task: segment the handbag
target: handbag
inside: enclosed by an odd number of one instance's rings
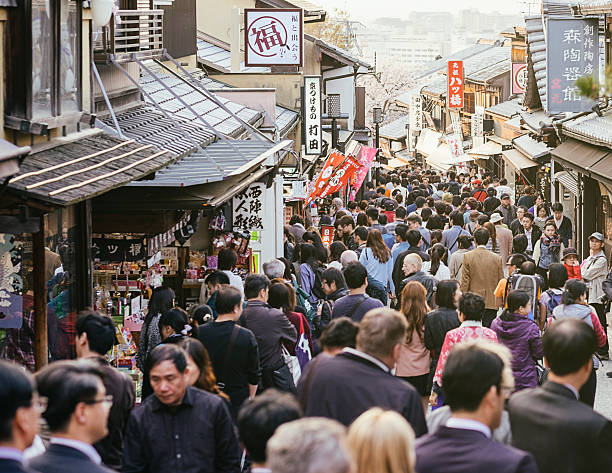
[[[281,355],[283,360],[285,364],[288,368],[292,376],[293,384],[296,385],[301,375],[301,370],[300,363],[297,356],[292,356],[284,346],[281,346],[282,350]]]
[[[538,385],[542,385],[546,380],[548,375],[549,369],[545,368],[545,366],[538,360],[535,361],[536,368]]]
[[[312,354],[310,348],[305,332],[304,327],[303,317],[300,313],[300,331],[298,335],[298,339],[297,343],[295,347],[296,357],[299,363],[300,369],[300,374],[301,376],[301,371],[312,358]],[[294,376],[294,381],[297,386],[297,380]]]

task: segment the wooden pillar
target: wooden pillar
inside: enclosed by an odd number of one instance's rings
[[[46,310],[47,298],[46,282],[45,277],[46,273],[45,250],[45,224],[44,217],[40,216],[40,227],[37,233],[32,234],[33,246],[33,282],[34,304],[34,344],[35,366],[37,371],[47,365],[48,361],[48,343],[47,314]]]

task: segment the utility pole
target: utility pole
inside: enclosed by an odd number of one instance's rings
[[[379,130],[380,124],[383,120],[383,116],[381,107],[373,107],[373,121],[375,125],[375,146],[377,150],[375,159],[376,163],[376,186],[380,185],[379,184],[379,174],[380,164],[379,159],[380,137]]]

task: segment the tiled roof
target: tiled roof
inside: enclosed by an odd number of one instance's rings
[[[515,147],[524,154],[534,159],[541,158],[548,155],[551,149],[544,143],[533,139],[530,135],[526,134],[512,140]]]
[[[431,82],[427,85],[423,87],[421,92],[436,96],[445,96],[447,92],[447,81],[446,76],[442,76],[444,77],[438,78]]]
[[[342,61],[348,64],[355,65],[368,69],[372,69],[371,65],[352,55],[347,51],[343,49],[337,47],[319,38],[314,37],[308,34],[304,34],[304,39],[308,40],[338,57],[342,58]]]
[[[424,86],[419,85],[421,86],[414,87],[409,90],[408,91],[401,94],[396,97],[395,100],[399,105],[409,106],[410,104],[410,97],[413,95],[420,95],[422,87]]]
[[[57,205],[69,205],[96,196],[134,180],[139,179],[165,166],[175,159],[168,151],[149,145],[143,145],[132,140],[121,139],[95,130],[88,130],[83,137],[73,140],[69,137],[57,140],[58,145],[29,155],[21,163],[19,174],[10,180],[8,188]]]
[[[473,56],[493,47],[493,45],[481,44],[475,44],[463,50],[458,51],[440,59],[436,60],[425,65],[423,70],[417,75],[416,80],[438,72],[446,70],[448,61],[453,60],[465,60]]]
[[[612,148],[612,114],[608,113],[601,118],[596,113],[592,113],[563,123],[563,134],[593,144]]]
[[[244,126],[207,96],[196,90],[184,80],[167,74],[152,71],[157,78],[147,75],[141,76],[140,85],[162,109],[176,117],[184,118],[204,127],[206,126],[196,117],[200,116],[217,131],[227,136],[236,137],[244,133]],[[239,104],[234,103],[222,97],[216,99],[237,116],[246,122],[252,124],[256,123],[262,116],[261,112],[256,111]],[[185,102],[190,105],[197,115],[193,114],[183,103],[167,90],[164,86],[169,88]]]
[[[505,124],[512,127],[519,129],[521,128],[521,116],[519,115],[517,115],[512,118],[508,120],[505,121]]]
[[[198,61],[208,66],[216,69],[222,72],[231,72],[231,58],[230,51],[205,40],[197,37],[197,57]],[[240,72],[251,73],[270,73],[270,67],[246,67],[243,60],[241,61]]]
[[[501,116],[506,118],[510,118],[514,116],[520,114],[518,113],[524,110],[524,109],[521,103],[523,98],[517,97],[510,100],[498,103],[497,105],[492,106],[485,109],[485,112]]]
[[[389,139],[398,140],[402,139],[406,137],[406,126],[409,122],[410,118],[408,114],[407,114],[381,126],[379,132],[380,136],[384,137]]]
[[[496,78],[506,73],[510,74],[511,66],[511,61],[509,56],[508,58],[502,61],[492,65],[474,73],[467,76],[466,79],[473,82],[482,83],[487,82]]]
[[[542,128],[541,122],[548,127],[552,122],[552,119],[542,110],[534,112],[529,112],[525,111],[523,112],[519,112],[521,118],[527,127],[529,127],[532,131],[537,132]]]
[[[123,135],[144,144],[151,144],[160,149],[167,149],[176,157],[184,156],[196,150],[197,146],[192,143],[189,138],[197,145],[205,146],[215,141],[214,134],[196,122],[173,116],[175,124],[171,119],[166,118],[163,113],[151,105],[146,104],[116,114],[117,121]],[[101,121],[107,131],[114,132],[114,122],[110,116]]]

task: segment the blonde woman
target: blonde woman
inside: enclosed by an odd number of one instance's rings
[[[414,473],[416,457],[414,448],[415,440],[415,435],[409,423],[401,415],[394,411],[386,411],[378,407],[374,407],[360,415],[350,426],[347,439],[349,448],[352,452],[355,463],[354,473]]]

